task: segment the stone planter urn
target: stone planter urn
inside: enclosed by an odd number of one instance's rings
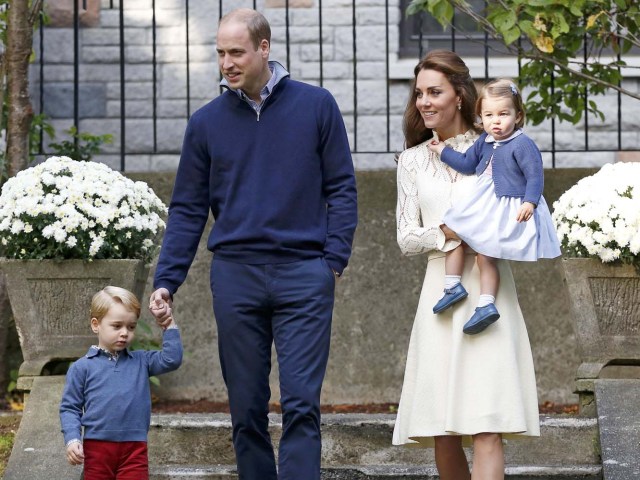
[[[89,346],[96,343],[96,337],[90,327],[89,309],[92,296],[106,285],[116,285],[134,292],[143,303],[142,297],[150,268],[141,260],[94,260],[90,262],[79,260],[19,260],[0,258],[0,270],[5,273],[8,294],[20,342],[24,361],[20,367],[19,377],[39,376],[47,363],[58,360],[74,360],[85,354]]]
[[[564,258],[563,262],[579,354],[581,363],[577,371],[577,390],[582,407],[592,401],[594,380],[599,377],[602,369],[607,365],[640,365],[640,277],[634,266],[606,264],[597,259],[587,258]]]

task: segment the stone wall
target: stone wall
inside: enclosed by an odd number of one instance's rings
[[[400,393],[409,338],[425,269],[425,256],[403,257],[396,243],[395,214],[396,189],[395,170],[357,172],[360,220],[350,265],[337,285],[330,360],[323,392],[323,402],[336,404],[397,402]],[[566,403],[578,401],[572,390],[578,359],[561,263],[559,259],[532,263],[512,262],[521,306],[527,324],[534,355],[540,400]],[[225,400],[226,394],[220,371],[217,349],[217,337],[208,278],[210,255],[203,240],[186,281],[175,297],[175,314],[183,335],[186,354],[180,371],[162,376],[160,394],[163,398]],[[593,172],[588,169],[546,170],[545,196],[550,204],[578,179]],[[146,174],[129,174],[133,179],[146,181],[168,203],[174,177],[172,173]],[[273,401],[279,399],[276,370],[272,375]],[[150,294],[152,286],[150,277],[146,295]],[[154,322],[146,313],[144,319]]]
[[[79,104],[80,130],[97,134],[112,133],[115,141],[97,159],[120,169],[122,94],[125,99],[126,171],[142,171],[175,169],[187,119],[190,113],[219,94],[219,76],[214,43],[220,9],[219,2],[208,0],[190,0],[188,14],[189,24],[187,53],[186,3],[178,0],[156,0],[156,70],[153,66],[152,0],[127,0],[124,5],[124,73],[120,67],[120,14],[118,6],[112,9],[110,0],[90,0],[81,15],[79,42]],[[391,168],[388,153],[403,149],[401,119],[409,92],[409,82],[416,59],[398,59],[400,9],[398,0],[358,0],[354,11],[352,0],[323,0],[322,5],[322,32],[319,27],[318,0],[289,0],[288,21],[283,0],[260,0],[256,4],[272,24],[272,58],[288,66],[293,78],[316,84],[322,83],[337,99],[345,119],[354,156],[356,167],[361,170]],[[53,22],[42,30],[42,47],[39,33],[34,38],[35,57],[44,59],[42,86],[38,62],[34,63],[31,78],[34,105],[38,106],[41,85],[43,89],[44,111],[51,118],[60,139],[73,122],[74,40],[68,12],[73,2],[48,0]],[[556,127],[556,149],[579,150],[558,155],[556,167],[597,166],[616,159],[613,151],[582,153],[585,146],[584,123],[574,126],[558,123]],[[606,115],[605,122],[589,117],[589,148],[594,149],[617,150],[617,96],[611,95],[596,99]],[[640,111],[636,99],[622,104],[622,149],[640,148]],[[551,149],[551,124],[547,122],[527,130],[543,149]],[[497,59],[490,62],[490,75],[517,75],[517,62]],[[465,58],[475,78],[482,82],[485,64],[481,58]],[[250,7],[253,1],[223,1],[223,12],[239,6]],[[628,77],[623,83],[624,87],[637,92],[639,88],[637,78]],[[552,166],[551,154],[544,154],[545,165]],[[120,82],[121,72],[126,80],[123,90]],[[319,37],[323,42],[321,67]],[[155,127],[152,119],[154,111],[158,118]],[[386,43],[387,33],[389,40],[388,56]]]

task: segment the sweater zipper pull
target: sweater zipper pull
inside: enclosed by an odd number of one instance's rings
[[[258,111],[257,113],[256,111],[257,118],[257,122],[259,122],[260,118],[260,111]]]

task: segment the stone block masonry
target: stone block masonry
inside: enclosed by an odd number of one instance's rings
[[[334,95],[343,113],[353,151],[358,153],[356,167],[362,169],[390,168],[389,158],[403,147],[402,116],[410,90],[410,78],[417,59],[398,60],[401,11],[399,0],[322,0],[322,26],[319,26],[318,0],[289,0],[287,9],[285,0],[259,0],[257,6],[272,24],[272,58],[286,65],[294,78],[328,88]],[[184,128],[190,114],[220,93],[215,38],[220,11],[218,2],[207,0],[190,0],[187,11],[185,2],[159,0],[155,2],[155,71],[151,0],[127,0],[124,4],[124,87],[126,142],[126,168],[156,168],[170,156],[178,157]],[[120,15],[118,2],[90,0],[86,11],[82,10],[79,40],[79,130],[96,134],[113,133],[115,142],[97,160],[109,162],[109,156],[120,152],[120,117],[122,110],[120,55]],[[73,123],[74,48],[73,43],[72,2],[47,2],[53,22],[43,28],[43,49],[37,34],[34,40],[35,58],[44,60],[42,80],[38,61],[32,65],[31,87],[36,109],[42,100],[44,113],[66,128]],[[598,166],[617,159],[612,150],[617,150],[617,98],[614,94],[597,99],[606,116],[605,122],[589,118],[589,148],[609,151],[561,155],[555,166]],[[640,149],[640,111],[634,103],[622,105],[622,149]],[[582,150],[585,145],[584,124],[575,126],[557,122],[555,126],[556,148]],[[527,131],[543,149],[551,149],[551,123],[545,122],[537,127],[527,126]],[[252,1],[223,2],[223,13],[238,6],[252,7]],[[625,89],[639,90],[637,78],[624,80]],[[387,79],[387,69],[394,70],[393,79]],[[545,154],[545,165],[551,166],[550,156]],[[57,142],[65,136],[59,128]],[[630,152],[626,158],[640,159]],[[135,159],[139,155],[146,155],[146,160]],[[163,122],[172,125],[167,132]]]

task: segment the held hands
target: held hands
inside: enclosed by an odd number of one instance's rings
[[[445,144],[443,142],[439,142],[435,140],[433,140],[427,144],[429,150],[440,155],[444,149],[445,148]]]
[[[71,442],[66,448],[66,455],[68,462],[72,465],[79,465],[83,464],[84,460],[84,456],[83,447],[82,443],[78,441]]]
[[[156,320],[157,324],[164,330],[173,323],[172,310],[172,301],[168,290],[164,288],[159,288],[151,294],[149,302],[149,310]]]
[[[529,202],[523,202],[518,212],[516,219],[519,224],[524,221],[528,221],[532,217],[535,206]]]

